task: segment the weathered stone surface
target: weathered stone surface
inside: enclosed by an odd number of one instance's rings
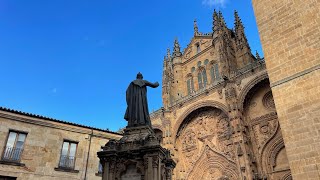
[[[169,151],[161,147],[160,140],[149,126],[141,126],[137,127],[132,127],[124,129],[124,136],[119,140],[111,140],[103,147],[103,151],[98,152],[98,156],[103,165],[103,180],[129,179],[160,180],[164,179],[171,180],[172,171],[175,166],[175,162],[171,159]]]
[[[291,178],[290,170],[276,110],[265,65],[260,56],[253,56],[246,38],[243,25],[237,13],[235,13],[235,24],[234,31],[229,30],[225,25],[222,14],[214,12],[214,32],[205,34],[197,31],[181,56],[172,56],[169,52],[164,61],[162,98],[163,96],[163,108],[151,114],[152,124],[163,137],[162,145],[170,150],[177,165],[174,171],[174,179],[180,180],[207,179],[230,179],[234,180],[243,179],[285,179]],[[219,76],[212,74],[212,69],[218,66]],[[206,86],[201,88],[202,84],[206,78]]]
[[[276,108],[277,111],[286,149],[291,170],[294,179],[302,180],[309,179],[320,179],[320,127],[319,122],[320,110],[320,70],[320,43],[319,39],[320,35],[320,3],[316,0],[290,0],[286,1],[278,0],[252,0],[261,40],[264,52]]]
[[[85,171],[87,171],[87,179],[101,179],[101,177],[97,176],[98,170],[99,160],[96,155],[97,151],[100,151],[101,147],[111,139],[120,139],[121,135],[90,129],[62,123],[50,121],[39,118],[35,118],[4,111],[0,111],[0,139],[3,141],[0,144],[0,153],[4,151],[9,130],[12,130],[26,132],[27,134],[20,162],[24,164],[24,166],[15,166],[0,163],[0,175],[12,176],[22,180],[47,179],[84,179]],[[63,141],[67,139],[78,143],[78,144],[74,169],[80,171],[77,173],[57,171],[54,169],[58,167]],[[90,151],[88,156],[90,137],[92,133]],[[88,167],[86,170],[87,158],[89,158]]]

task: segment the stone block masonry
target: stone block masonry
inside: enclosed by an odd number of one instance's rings
[[[286,149],[290,167],[292,173],[293,179],[320,179],[320,74],[320,0],[252,0],[253,5],[263,48],[268,72],[277,111]]]

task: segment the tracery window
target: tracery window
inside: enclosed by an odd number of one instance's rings
[[[200,67],[202,63],[200,62],[202,61],[198,61],[197,63],[197,67]]]
[[[207,83],[207,78],[206,71],[205,69],[201,69],[203,70],[199,71],[198,76],[198,81],[199,89],[202,89],[206,87]]]
[[[190,95],[194,90],[194,86],[193,79],[191,76],[188,80],[187,78],[187,85],[188,95]]]
[[[204,65],[206,65],[210,62],[209,61],[207,58],[204,62]]]
[[[196,47],[197,51],[195,52],[199,53],[201,51],[200,46],[200,44],[198,43],[196,43]]]
[[[213,83],[219,80],[220,79],[219,68],[217,63],[216,63],[212,65],[210,71],[211,79],[211,83]]]

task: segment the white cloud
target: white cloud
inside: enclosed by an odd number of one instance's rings
[[[202,4],[210,7],[210,8],[212,7],[221,8],[219,7],[224,8],[228,0],[202,0]]]

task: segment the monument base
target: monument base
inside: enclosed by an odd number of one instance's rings
[[[102,180],[171,180],[172,175],[172,171],[175,166],[175,162],[171,158],[169,151],[160,145],[160,140],[155,135],[153,130],[148,126],[141,126],[137,127],[127,127],[124,131],[124,136],[119,140],[111,140],[103,147],[103,151],[97,153],[103,166]]]

